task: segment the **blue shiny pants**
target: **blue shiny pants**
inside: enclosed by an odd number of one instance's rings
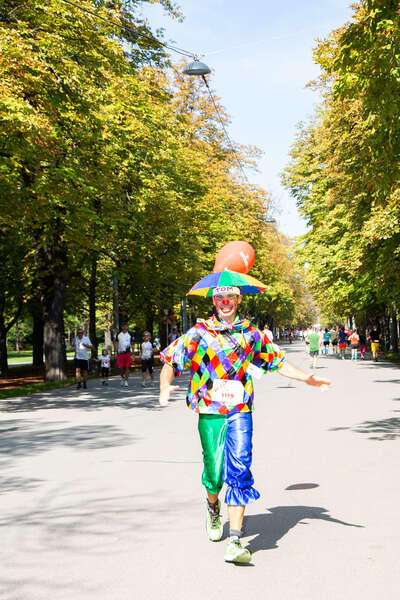
[[[210,494],[218,494],[224,482],[228,485],[225,497],[225,504],[243,506],[259,498],[260,494],[253,486],[254,480],[250,470],[252,458],[252,412],[246,413],[235,413],[231,415],[214,415],[200,414],[198,426],[203,452],[203,460],[204,468],[202,478],[202,483]]]

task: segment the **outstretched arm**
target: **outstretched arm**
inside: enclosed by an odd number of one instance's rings
[[[179,389],[179,386],[172,386],[171,384],[175,377],[174,371],[173,367],[165,363],[162,368],[160,375],[160,387],[159,404],[162,406],[167,406],[172,392],[173,392]]]
[[[308,374],[303,371],[291,363],[286,360],[279,370],[279,374],[280,374],[288,378],[297,380],[305,383],[312,386],[316,386],[325,389],[331,385],[331,381],[328,379],[315,376],[313,373]]]

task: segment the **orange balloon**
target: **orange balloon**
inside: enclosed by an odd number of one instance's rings
[[[226,270],[230,270],[242,273],[247,273],[253,265],[255,260],[255,253],[253,247],[248,243],[244,241],[233,241],[223,246],[216,256],[214,267],[214,272],[218,272]]]

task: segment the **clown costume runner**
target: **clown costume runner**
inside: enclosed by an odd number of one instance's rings
[[[287,377],[318,387],[330,385],[330,381],[302,371],[287,361],[285,353],[261,331],[246,319],[241,319],[237,314],[238,306],[242,300],[241,289],[235,286],[221,286],[212,288],[212,299],[217,313],[208,320],[201,321],[167,347],[160,355],[164,363],[160,378],[160,405],[166,406],[172,393],[179,387],[172,385],[174,377],[181,375],[185,369],[190,369],[190,383],[187,395],[187,406],[198,415],[198,427],[203,453],[203,469],[202,482],[207,494],[206,519],[206,532],[211,541],[219,541],[222,536],[222,529],[219,494],[225,482],[227,487],[224,500],[228,507],[230,534],[224,557],[225,561],[235,563],[251,563],[251,553],[240,543],[245,506],[261,496],[254,486],[254,480],[251,472],[252,452],[252,414],[254,407],[254,392],[251,372],[257,367],[262,372],[276,372]]]

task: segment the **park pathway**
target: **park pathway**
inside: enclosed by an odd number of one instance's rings
[[[133,375],[129,389],[120,388],[116,377],[107,389],[92,380],[86,393],[71,388],[0,402],[0,528],[1,534],[0,597],[5,600],[212,600],[217,599],[326,600],[397,600],[399,595],[400,515],[400,369],[389,363],[339,361],[333,356],[319,358],[317,373],[332,378],[334,389],[324,393],[274,374],[256,381],[254,476],[262,498],[249,507],[245,523],[245,541],[253,552],[254,566],[238,567],[223,563],[225,542],[209,543],[204,532],[204,494],[200,485],[201,461],[195,416],[183,406],[186,378],[180,378],[181,388],[168,409],[156,406],[157,387],[141,389],[138,374]],[[309,369],[303,344],[297,343],[287,349],[293,363]]]

